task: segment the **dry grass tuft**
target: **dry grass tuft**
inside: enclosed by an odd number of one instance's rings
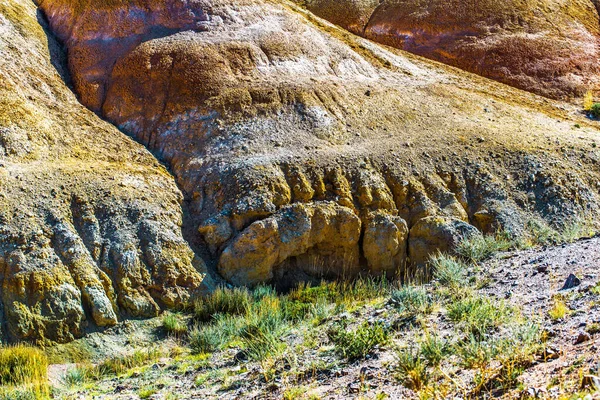
[[[10,399],[11,395],[7,393],[14,387],[19,391],[12,391],[14,398],[18,397],[17,393],[30,393],[36,398],[45,398],[49,397],[49,387],[47,383],[47,377],[48,359],[44,352],[38,348],[32,346],[22,345],[0,348],[0,385],[4,393],[0,392],[0,398],[5,397]]]

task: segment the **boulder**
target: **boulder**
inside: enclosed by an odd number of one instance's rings
[[[237,237],[223,252],[219,260],[218,270],[223,277],[234,284],[252,286],[273,281],[275,268],[291,268],[283,263],[295,257],[302,256],[303,260],[295,265],[310,276],[344,277],[349,278],[357,275],[359,271],[359,258],[358,245],[361,229],[360,219],[349,209],[329,202],[308,205],[296,204],[282,209],[273,216],[252,224]],[[317,261],[308,261],[310,253],[323,258]]]
[[[378,212],[370,215],[364,229],[362,249],[370,272],[376,276],[384,276],[391,278],[402,276],[406,273],[407,250],[408,240],[408,227],[406,221],[400,217]]]
[[[443,252],[453,254],[456,247],[461,241],[482,234],[475,227],[459,219],[444,217],[427,217],[418,221],[411,229],[409,234],[408,251],[411,263],[415,266],[421,268],[425,266],[430,256],[439,252]]]

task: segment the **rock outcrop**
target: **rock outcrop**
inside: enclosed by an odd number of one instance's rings
[[[434,0],[430,1],[404,0],[294,0],[316,14],[357,34],[381,43],[402,49],[476,73],[522,89],[553,98],[567,99],[580,97],[588,90],[599,92],[600,26],[596,0],[506,0],[494,1]]]
[[[70,66],[81,101],[158,154],[170,167],[190,204],[190,215],[217,271],[231,283],[253,285],[299,275],[352,276],[362,272],[392,275],[405,268],[406,259],[418,266],[436,246],[445,249],[472,225],[488,233],[503,228],[518,233],[526,219],[537,216],[556,223],[594,210],[598,201],[596,155],[592,148],[597,130],[583,120],[542,99],[397,52],[393,52],[339,30],[288,2],[206,0],[112,3],[90,1],[80,8],[65,0],[45,0],[40,3],[54,31],[68,48]],[[583,127],[574,135],[575,118]]]
[[[147,150],[80,105],[63,80],[69,75],[62,67],[62,52],[59,45],[45,29],[44,21],[31,1],[0,1],[0,323],[1,341],[66,342],[83,335],[86,331],[114,325],[125,317],[153,317],[163,308],[180,306],[209,288],[204,265],[182,237],[182,196],[170,175]]]
[[[109,325],[122,316],[143,317],[156,314],[160,307],[176,306],[210,285],[202,279],[204,265],[233,284],[276,283],[284,288],[289,282],[327,277],[351,277],[365,273],[392,276],[420,268],[427,255],[439,248],[450,250],[459,237],[476,229],[490,233],[502,228],[519,235],[527,219],[535,218],[559,225],[576,218],[596,218],[599,211],[598,128],[567,104],[554,102],[405,53],[383,47],[339,29],[288,1],[244,0],[161,0],[103,1],[42,0],[39,7],[68,53],[68,69],[80,101],[147,147],[167,165],[183,195],[186,219],[182,221],[181,196],[169,175],[146,150],[78,105],[51,66],[45,36],[34,20],[30,28],[19,25],[22,14],[35,19],[33,8],[29,4],[14,22],[4,7],[0,11],[10,31],[2,30],[3,72],[6,92],[30,108],[6,107],[1,110],[24,110],[0,119],[9,129],[3,141],[12,153],[1,168],[5,201],[1,258],[4,316],[10,337],[26,339],[40,336],[63,341],[84,332],[84,318],[99,326]],[[182,237],[182,223],[187,240],[194,245],[196,256]]]

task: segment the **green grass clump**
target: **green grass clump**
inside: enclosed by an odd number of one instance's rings
[[[496,342],[492,340],[489,336],[479,337],[471,333],[466,338],[455,345],[453,351],[460,357],[462,366],[466,368],[484,368],[488,366],[491,361],[498,355],[499,349]]]
[[[245,321],[245,324],[240,331],[240,335],[244,349],[245,354],[251,359],[256,360],[261,360],[269,356],[279,354],[282,350],[283,343],[280,338],[289,328],[289,324],[285,317],[286,317],[282,303],[275,293],[272,293],[263,297],[256,303],[253,306]]]
[[[226,335],[220,330],[218,325],[212,325],[201,327],[197,326],[191,329],[188,337],[190,346],[193,353],[197,354],[215,352],[229,340],[229,336]]]
[[[212,304],[209,308],[213,310],[227,310],[227,312],[220,311],[213,314],[211,324],[198,324],[191,330],[188,336],[189,343],[194,353],[214,352],[234,342],[240,346],[249,358],[259,360],[271,355],[280,353],[282,347],[280,337],[289,328],[290,320],[287,313],[287,304],[284,296],[278,296],[272,288],[260,287],[253,292],[234,289],[221,289],[216,301],[209,298],[204,304]],[[221,304],[214,308],[215,304]]]
[[[419,390],[428,384],[429,376],[425,360],[421,357],[421,353],[419,349],[415,347],[409,347],[396,350],[396,363],[395,370],[397,378],[401,380],[406,386],[414,390]]]
[[[534,361],[537,355],[544,347],[544,339],[542,331],[536,323],[532,323],[514,326],[501,342],[499,346],[500,350],[498,358],[502,366],[501,370],[495,379],[500,387],[507,389],[514,387],[518,383],[517,378],[524,372],[525,368],[531,365]]]
[[[63,378],[63,382],[68,386],[77,386],[96,379],[91,373],[94,371],[93,366],[89,365],[77,365],[79,366],[69,368],[66,372]]]
[[[462,240],[455,249],[456,253],[468,261],[475,263],[486,259],[501,251],[506,251],[510,249],[514,246],[514,242],[510,238],[508,234],[504,232],[500,232],[494,235],[475,235],[469,238]]]
[[[219,287],[210,296],[203,298],[199,298],[194,305],[194,314],[197,319],[201,321],[209,321],[218,314],[241,315],[247,313],[253,300],[251,292],[248,289],[242,288],[227,289],[229,288]]]
[[[254,327],[246,329],[242,336],[242,342],[244,349],[244,354],[251,360],[263,360],[267,358],[280,355],[285,350],[285,344],[281,339],[277,332],[270,332],[255,325]]]
[[[30,388],[0,387],[0,400],[37,400],[50,398],[48,395],[41,393],[37,390]]]
[[[570,311],[570,309],[562,298],[563,297],[555,297],[553,301],[553,305],[548,312],[549,317],[553,320],[559,320],[564,318]]]
[[[139,389],[138,394],[141,400],[142,399],[147,399],[149,398],[153,395],[157,393],[157,389],[155,387],[151,386],[147,386]]]
[[[187,334],[188,328],[187,324],[181,315],[167,312],[162,317],[162,325],[167,334],[179,337],[183,336]]]
[[[331,328],[328,332],[329,339],[334,343],[336,352],[342,357],[351,361],[364,358],[378,345],[383,345],[389,342],[389,332],[381,323],[370,324],[365,322],[354,330],[347,330],[346,323],[341,323]]]
[[[336,304],[345,304],[365,302],[382,297],[390,291],[390,283],[384,278],[375,278],[370,277],[353,281],[322,282],[319,286],[310,286],[306,284],[301,284],[287,295],[287,300],[293,302],[298,302],[308,304],[314,304],[320,301],[325,301]]]
[[[161,355],[160,351],[153,349],[137,350],[128,355],[118,356],[111,357],[96,365],[87,363],[79,364],[75,367],[69,369],[63,379],[65,383],[70,386],[76,386],[87,382],[91,382],[99,380],[109,376],[119,376],[124,374],[135,368],[141,367],[149,364],[157,360]]]
[[[586,332],[592,335],[599,333],[600,333],[600,323],[592,323],[586,326]]]
[[[529,242],[528,246],[521,246],[526,247],[537,245],[546,245],[555,244],[559,242],[560,235],[557,231],[552,228],[544,221],[533,219],[527,222],[525,227],[526,229],[528,242]]]
[[[409,317],[414,317],[418,315],[429,314],[433,308],[433,301],[424,287],[406,286],[401,288],[397,289],[392,292],[390,301],[400,313]]]
[[[463,367],[476,369],[476,392],[485,389],[501,389],[508,390],[518,386],[518,379],[527,367],[531,365],[544,346],[544,340],[541,329],[536,323],[511,325],[504,336],[498,337],[487,335],[483,338],[476,336],[472,334],[455,347],[455,351],[460,358]],[[493,360],[499,367],[491,368]]]
[[[22,345],[13,346],[0,348],[0,384],[7,395],[10,393],[15,396],[28,396],[33,393],[37,398],[45,398],[49,396],[49,388],[47,382],[47,377],[48,359],[44,352],[38,348],[32,346]],[[10,388],[15,386],[15,390]]]
[[[430,264],[433,271],[433,277],[437,280],[440,285],[453,289],[462,289],[468,285],[467,272],[467,267],[461,261],[454,257],[443,254],[438,254],[430,257]]]
[[[75,367],[68,370],[64,378],[65,383],[71,386],[75,386],[87,382],[96,381],[108,376],[118,376],[130,371],[132,369],[146,365],[157,360],[162,354],[156,349],[148,349],[144,350],[137,350],[131,354],[122,356],[117,356],[111,357],[96,365],[93,365],[88,363],[80,364]]]
[[[434,334],[435,335],[426,334],[420,343],[420,350],[421,354],[428,364],[434,367],[437,367],[445,357],[449,355],[450,351],[450,347],[447,341]]]
[[[231,345],[239,346],[250,359],[261,360],[281,353],[284,347],[281,337],[295,324],[309,322],[316,326],[322,324],[334,310],[340,311],[352,306],[383,298],[389,294],[389,283],[384,279],[360,279],[352,282],[323,282],[317,286],[302,284],[285,295],[277,294],[273,288],[266,286],[261,286],[253,290],[220,288],[211,295],[196,302],[194,312],[197,323],[187,336],[193,353],[213,352]]]
[[[595,232],[595,228],[588,221],[582,220],[578,220],[567,223],[563,228],[560,233],[560,242],[565,243],[572,243],[582,238],[586,237],[590,237],[594,236]]]
[[[144,350],[137,350],[129,355],[112,357],[102,362],[95,367],[98,371],[100,376],[120,375],[134,368],[146,365],[157,360],[161,355],[159,350],[152,348]]]
[[[478,296],[469,296],[448,305],[448,317],[453,321],[462,323],[466,332],[481,337],[488,332],[499,327],[503,323],[507,322],[515,312],[503,302],[492,300]]]

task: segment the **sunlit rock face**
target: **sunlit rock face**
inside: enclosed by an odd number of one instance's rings
[[[110,327],[127,318],[155,317],[162,309],[181,307],[212,288],[204,262],[195,255],[182,233],[182,196],[172,177],[146,149],[83,107],[65,83],[68,78],[60,46],[44,29],[42,16],[31,1],[12,0],[0,3],[0,341],[68,342],[90,331]]]
[[[523,89],[552,98],[568,99],[580,97],[588,90],[599,91],[599,48],[600,28],[597,7],[598,3],[594,0],[484,0],[480,1],[444,0],[421,1],[417,0],[296,0],[314,13],[352,32],[378,42],[415,53]]]
[[[460,240],[503,229],[518,235],[531,220],[563,225],[575,219],[597,220],[599,184],[597,124],[582,117],[579,108],[542,98],[357,37],[286,1],[149,1],[135,0],[42,1],[39,10],[29,0],[0,1],[0,336],[2,341],[66,342],[126,319],[154,317],[164,309],[183,307],[215,287],[213,280],[251,286],[267,282],[286,290],[300,281],[354,277],[361,274],[402,277],[422,272],[429,256],[438,251],[452,252]],[[478,73],[499,72],[494,78],[553,97],[575,96],[595,82],[597,15],[587,2],[429,3],[412,10],[409,3],[339,2],[324,15],[325,1],[305,6],[360,35],[417,52],[425,48],[444,61],[472,70],[460,60],[477,60]]]
[[[592,146],[599,131],[568,105],[549,101],[400,51],[391,50],[337,28],[289,2],[216,0],[110,1],[91,0],[75,5],[69,0],[45,0],[40,5],[53,30],[66,47],[73,84],[80,101],[144,145],[167,164],[184,196],[189,234],[205,261],[224,279],[237,285],[254,285],[265,282],[288,286],[299,280],[356,276],[360,274],[403,276],[422,267],[429,255],[440,249],[450,252],[461,237],[505,229],[519,235],[526,221],[535,218],[558,224],[583,216],[594,216],[598,209],[598,155]],[[115,255],[128,260],[125,249]]]

